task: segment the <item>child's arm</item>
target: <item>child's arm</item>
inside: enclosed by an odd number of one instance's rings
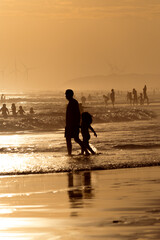
[[[90,126],[89,125],[89,129],[95,134],[93,135],[97,137],[97,135],[94,129]]]

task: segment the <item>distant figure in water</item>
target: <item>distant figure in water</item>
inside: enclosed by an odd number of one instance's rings
[[[137,92],[135,88],[134,87],[132,92],[133,94],[133,105],[136,104],[138,104],[138,99]]]
[[[19,108],[18,112],[21,116],[24,115],[25,111],[23,110],[22,106],[19,106]]]
[[[132,96],[132,92],[127,92],[127,101],[131,106],[132,103],[132,99],[133,101]]]
[[[113,106],[114,108],[115,102],[115,93],[114,89],[112,89],[110,94],[110,98]]]
[[[103,95],[103,97],[105,105],[106,107],[108,105],[109,97],[105,95]]]
[[[80,119],[80,115],[79,104],[77,100],[73,98],[74,93],[73,90],[69,89],[67,89],[65,93],[66,97],[66,98],[69,102],[67,106],[66,113],[66,120],[65,135],[67,146],[68,155],[71,156],[72,152],[72,144],[71,139],[74,138],[75,142],[76,142],[80,145],[82,154],[84,151],[84,147],[83,143],[79,138]]]
[[[12,115],[15,116],[17,115],[15,103],[12,103],[11,107]]]
[[[143,93],[144,103],[146,99],[147,103],[148,105],[149,103],[149,99],[147,95],[147,86],[145,85],[143,89]]]
[[[8,107],[7,109],[6,104],[3,104],[2,108],[0,110],[1,111],[4,118],[6,118],[8,116],[9,112]]]
[[[82,105],[85,105],[86,99],[86,97],[84,96],[81,97]]]
[[[90,93],[88,96],[88,100],[91,101],[92,99],[92,97]]]
[[[139,100],[139,104],[142,105],[144,104],[144,100],[143,95],[141,92],[138,99]]]
[[[32,106],[30,109],[30,114],[33,115],[35,113]]]
[[[1,97],[1,101],[2,103],[5,102],[6,99],[4,94],[2,94]]]
[[[81,131],[83,138],[83,142],[85,149],[90,151],[92,154],[96,154],[95,153],[91,147],[90,148],[89,141],[90,137],[89,130],[91,130],[97,138],[97,135],[93,128],[91,126],[92,121],[92,117],[91,114],[90,114],[87,112],[83,112],[82,115]],[[83,150],[86,152],[86,155],[89,155],[88,151]]]

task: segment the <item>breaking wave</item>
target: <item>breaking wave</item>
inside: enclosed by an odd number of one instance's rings
[[[114,148],[119,149],[147,149],[160,148],[160,144],[155,144],[149,143],[151,144],[122,144],[114,146]]]
[[[1,166],[0,174],[1,176],[8,175],[17,175],[38,174],[57,173],[70,172],[81,171],[102,170],[123,169],[132,168],[147,167],[160,166],[160,160],[156,159],[145,160],[140,158],[139,157],[138,161],[132,159],[128,160],[121,159],[121,161],[118,161],[111,156],[109,157],[107,161],[103,159],[103,154],[101,155],[87,157],[83,156],[74,156],[70,157],[66,156],[60,158],[60,157],[50,156],[50,160],[46,162],[41,160],[37,157],[33,158],[26,160],[28,161],[22,161],[25,159],[21,158],[20,157],[20,162],[18,165],[15,161],[14,163],[14,159],[12,156],[13,163],[11,163],[9,169],[8,167],[4,168],[4,166]]]
[[[22,117],[19,116],[15,117],[10,116],[7,118],[0,118],[0,132],[8,132],[29,131],[49,131],[56,130],[62,128],[64,128],[65,124],[65,111],[59,111],[51,112],[52,111],[45,113],[38,113],[32,116],[30,115],[26,115]],[[113,108],[104,112],[103,109],[90,109],[91,114],[92,112],[93,118],[93,123],[123,122],[127,121],[144,120],[149,120],[155,118],[156,116],[154,112],[148,110],[131,108],[117,108],[113,109]]]

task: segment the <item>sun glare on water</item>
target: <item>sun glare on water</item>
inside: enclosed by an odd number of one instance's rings
[[[19,150],[19,148],[28,143],[24,140],[26,139],[20,135],[1,135],[0,138],[0,150],[1,154],[0,159],[0,172],[1,174],[5,173],[14,172],[16,168],[17,169],[21,169],[22,167],[22,159],[26,156],[18,154]]]
[[[20,143],[21,136],[19,135],[1,135],[0,138],[0,142],[1,148],[3,147],[18,146]]]

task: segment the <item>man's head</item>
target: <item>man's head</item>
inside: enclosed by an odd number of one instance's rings
[[[66,97],[67,101],[68,100],[72,99],[74,94],[73,90],[69,89],[67,89],[65,93]]]

